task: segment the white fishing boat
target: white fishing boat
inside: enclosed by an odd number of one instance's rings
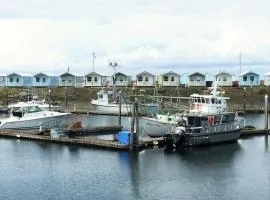
[[[20,103],[12,105],[9,106],[9,116],[5,118],[0,119],[0,129],[28,129],[43,128],[47,128],[58,127],[62,125],[64,126],[67,122],[68,118],[71,114],[72,113],[64,113],[53,111],[45,111],[41,109],[38,105],[20,102]]]
[[[119,114],[120,110],[119,111],[120,106],[119,104],[120,94],[109,90],[101,89],[97,94],[98,99],[95,99],[91,100],[91,104],[95,110],[106,114]],[[139,112],[140,112],[146,111],[152,113],[156,111],[158,107],[158,103],[141,103],[140,101],[139,106]],[[120,98],[122,99],[121,106],[121,114],[128,114],[132,112],[132,104],[128,102],[128,100],[124,98]]]
[[[101,89],[97,94],[97,99],[92,99],[90,103],[91,105],[94,109],[95,110],[104,114],[119,114],[120,110],[120,106],[119,104],[121,103],[121,114],[128,114],[132,112],[132,104],[129,100],[129,99],[124,97],[121,93],[116,91],[115,83],[116,79],[115,74],[116,74],[115,69],[118,65],[115,61],[114,63],[110,63],[109,67],[113,67],[114,71],[114,73],[112,79],[112,89],[104,88]],[[146,111],[150,113],[156,112],[158,108],[158,103],[145,103],[139,102],[139,112],[143,112]],[[121,94],[121,98],[120,97]]]

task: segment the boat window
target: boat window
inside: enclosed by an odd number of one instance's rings
[[[168,81],[169,77],[168,79],[168,76],[164,76],[164,81]]]
[[[171,77],[171,81],[174,82],[174,77]]]
[[[145,78],[146,83],[149,79],[148,77],[145,77]]]
[[[201,126],[201,118],[199,117],[189,117],[188,120],[188,125],[192,126],[197,127]]]
[[[142,81],[142,76],[138,76],[138,81]]]
[[[209,98],[204,99],[206,100],[206,104],[210,104],[210,102]]]
[[[98,79],[97,78],[96,76],[94,79],[94,80],[96,83]]]
[[[198,103],[201,103],[201,99],[202,98],[198,97]]]
[[[213,104],[215,103],[215,99],[212,98],[211,101],[212,105]]]
[[[200,99],[203,100],[200,102],[205,103],[205,98]]]
[[[92,77],[87,77],[87,81],[90,82],[92,81]]]
[[[26,112],[30,113],[39,112],[42,110],[38,107],[36,106],[30,106],[32,107],[27,107],[26,110]]]
[[[219,124],[221,121],[222,116],[221,115],[217,115],[217,117],[216,115],[214,120],[215,124]]]

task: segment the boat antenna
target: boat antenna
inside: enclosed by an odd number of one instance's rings
[[[113,62],[109,61],[109,66],[113,68],[113,78],[112,82],[113,90],[113,95],[115,95],[116,90],[115,86],[116,80],[116,67],[119,67],[118,63],[115,61],[115,57]]]

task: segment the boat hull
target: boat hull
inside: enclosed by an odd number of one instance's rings
[[[139,122],[140,124],[140,130],[142,133],[142,135],[152,137],[160,137],[165,135],[171,131],[171,130],[177,126],[177,124],[173,123],[170,124],[170,123],[161,122],[153,118],[141,117]]]
[[[68,120],[71,115],[72,114],[66,113],[59,113],[58,115],[50,116],[46,116],[34,118],[26,118],[28,119],[21,118],[17,118],[3,119],[1,120],[0,129],[40,129],[40,128],[44,129],[62,126],[64,126],[66,125]]]
[[[182,145],[187,146],[192,146],[207,145],[235,141],[240,137],[242,130],[243,129],[238,129],[234,130],[226,131],[222,132],[218,132],[209,134],[198,134],[186,133],[182,142]]]

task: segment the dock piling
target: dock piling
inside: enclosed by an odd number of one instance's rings
[[[121,91],[119,91],[119,112],[118,121],[118,125],[121,125],[121,113],[122,101],[121,103],[122,100],[121,95]]]
[[[265,98],[265,130],[268,130],[268,96],[266,93]]]
[[[134,131],[135,117],[135,102],[134,102],[132,107],[132,111],[131,126],[130,137],[129,150],[132,150],[133,149]]]

